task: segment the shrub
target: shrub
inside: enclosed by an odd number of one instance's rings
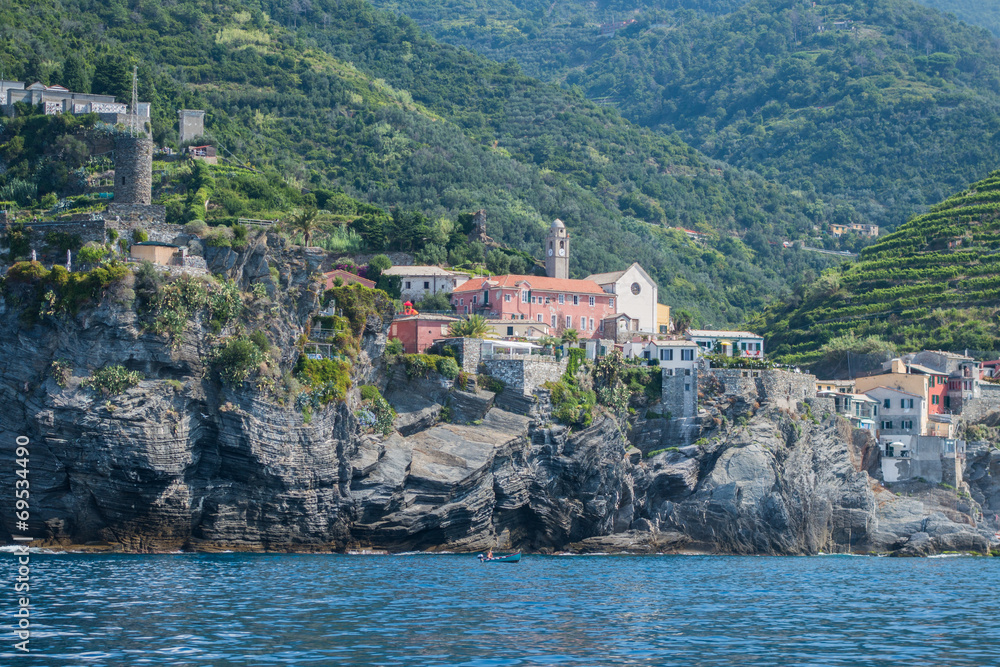
[[[354,284],[341,287],[336,287],[326,291],[324,297],[324,304],[331,298],[335,299],[337,306],[349,320],[353,334],[360,338],[370,317],[380,318],[391,317],[394,310],[393,305],[387,294],[383,291],[370,289],[359,284]]]
[[[397,338],[392,338],[387,343],[385,350],[385,355],[395,356],[403,354],[404,350],[404,346],[401,340]]]
[[[149,240],[148,234],[143,230],[137,228],[133,230],[132,235],[132,239],[133,243],[143,243]]]
[[[83,380],[82,384],[105,396],[112,396],[117,395],[132,387],[136,386],[143,378],[142,374],[136,371],[129,371],[123,366],[117,364],[103,367],[94,372],[90,377]]]
[[[505,383],[498,379],[488,375],[481,374],[477,376],[477,383],[479,387],[499,395],[505,388]]]
[[[581,348],[569,348],[567,353],[568,359],[566,373],[570,375],[575,375],[585,362],[586,358],[586,351]]]
[[[267,355],[247,336],[240,336],[227,339],[213,350],[210,359],[212,364],[219,376],[225,384],[231,387],[237,387],[250,378],[268,359]]]
[[[208,226],[203,220],[193,220],[184,225],[184,229],[187,234],[197,236],[200,238],[205,236],[210,231]]]
[[[299,357],[295,370],[296,378],[311,390],[301,393],[297,399],[297,403],[300,407],[307,404],[316,409],[334,400],[341,401],[345,400],[351,385],[350,374],[350,365],[346,362],[338,360],[326,359],[317,360],[309,359],[303,355]]]
[[[647,458],[651,458],[661,453],[668,452],[678,452],[679,448],[675,446],[671,446],[673,447],[669,447],[650,451],[646,456]]]
[[[249,335],[249,339],[264,353],[268,353],[270,349],[270,345],[266,335],[262,330],[256,330]]]
[[[389,403],[384,398],[378,388],[372,385],[362,385],[360,389],[361,398],[364,402],[364,407],[355,413],[362,424],[386,435],[392,432],[396,413]]]
[[[439,373],[446,378],[453,381],[459,374],[460,370],[455,359],[448,357],[441,357],[437,362],[436,367]]]
[[[93,265],[98,264],[106,257],[109,251],[106,246],[92,242],[89,242],[80,249],[77,254],[77,259],[80,263]]]
[[[554,417],[559,421],[570,426],[588,426],[592,423],[593,415],[593,409],[596,404],[596,397],[595,392],[581,388],[575,378],[566,374],[557,382],[547,382],[543,386],[550,390]]]
[[[401,357],[406,367],[407,378],[426,377],[430,371],[437,370],[439,361],[447,358],[436,355],[422,354],[406,354]],[[457,375],[457,364],[455,374]]]
[[[53,361],[50,367],[50,375],[56,382],[59,387],[66,387],[72,374],[72,368],[70,363],[62,359],[58,359]]]

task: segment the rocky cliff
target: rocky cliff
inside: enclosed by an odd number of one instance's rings
[[[531,400],[497,396],[471,385],[465,392],[435,373],[409,379],[399,365],[386,369],[382,355],[389,312],[368,312],[353,367],[354,384],[376,382],[399,414],[388,437],[363,428],[356,415],[360,400],[356,387],[345,398],[306,414],[287,391],[261,382],[225,383],[213,369],[211,358],[220,340],[252,331],[265,333],[272,345],[270,377],[287,376],[320,303],[315,278],[322,255],[287,247],[275,236],[258,238],[247,250],[211,249],[206,255],[210,269],[235,282],[244,303],[239,319],[223,323],[209,312],[193,312],[172,335],[157,331],[139,304],[142,292],[131,273],[76,307],[39,308],[25,284],[7,280],[0,303],[0,441],[7,460],[12,462],[15,436],[29,437],[32,527],[47,544],[88,545],[137,551],[222,548],[292,550],[357,548],[477,550],[492,547],[554,550],[659,552],[682,549],[729,553],[798,554],[849,550],[922,554],[947,550],[987,551],[991,532],[981,528],[976,515],[998,491],[979,483],[976,497],[963,500],[942,490],[925,490],[916,498],[889,492],[878,481],[878,454],[873,442],[835,417],[812,419],[802,406],[735,401],[702,418],[702,437],[693,445],[667,448],[650,456],[649,428],[626,429],[602,411],[588,428],[572,431],[553,422],[544,391]],[[143,380],[119,393],[99,392],[85,382],[97,370],[115,363],[142,374]],[[4,499],[3,526],[10,532],[13,510]],[[995,457],[987,451],[976,465],[989,470]]]

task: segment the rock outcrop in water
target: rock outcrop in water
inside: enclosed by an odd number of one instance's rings
[[[213,343],[212,323],[194,317],[175,341],[150,333],[124,293],[110,292],[96,305],[24,326],[23,307],[7,296],[0,303],[0,436],[9,455],[18,434],[31,438],[32,524],[49,544],[109,545],[134,551],[217,548],[294,550],[368,548],[472,551],[492,547],[553,550],[659,552],[682,549],[729,553],[799,554],[854,550],[919,555],[943,551],[987,551],[991,534],[976,521],[983,507],[1000,507],[1000,489],[991,483],[997,457],[986,449],[970,459],[973,494],[966,500],[943,489],[913,489],[913,497],[889,492],[878,481],[878,450],[869,438],[835,417],[813,420],[803,406],[741,400],[719,405],[716,419],[703,419],[703,436],[693,445],[672,447],[648,457],[650,428],[634,428],[629,436],[613,418],[600,413],[591,427],[575,432],[553,423],[543,391],[539,400],[503,401],[506,406],[526,405],[521,415],[500,408],[493,393],[472,387],[463,392],[436,374],[410,380],[398,365],[386,370],[381,357],[389,313],[369,315],[355,367],[355,383],[376,382],[399,413],[391,436],[366,433],[357,420],[358,394],[313,413],[308,424],[301,411],[253,388],[227,389],[214,377],[206,361]],[[298,353],[296,345],[319,305],[313,278],[322,255],[285,248],[274,236],[241,253],[221,248],[209,253],[210,266],[247,288],[260,282],[270,296],[248,309],[247,322],[266,329],[281,368],[290,368]],[[105,398],[82,386],[82,379],[96,368],[119,362],[147,378],[118,396]],[[62,387],[51,373],[57,359],[69,368]]]

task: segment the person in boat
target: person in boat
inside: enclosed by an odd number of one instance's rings
[[[488,560],[492,560],[493,557],[493,553],[491,547],[487,552],[485,559]]]

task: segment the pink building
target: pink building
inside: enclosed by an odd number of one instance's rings
[[[615,307],[616,295],[606,293],[595,281],[551,278],[542,276],[502,275],[489,278],[474,278],[456,288],[451,294],[452,304],[459,315],[477,313],[492,319],[507,320],[527,320],[547,324],[557,332],[570,328],[577,329],[581,338],[593,338],[603,333],[603,320],[616,312]]]
[[[418,315],[396,317],[391,324],[389,330],[389,338],[398,338],[403,344],[405,353],[410,354],[422,353],[433,344],[435,340],[449,337],[449,327],[457,318],[444,315],[431,314],[427,315],[418,314]]]

